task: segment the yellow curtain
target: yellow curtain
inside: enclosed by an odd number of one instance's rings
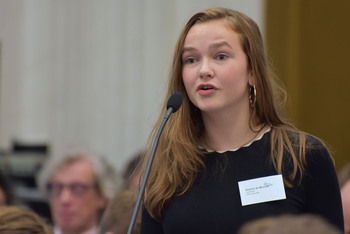
[[[350,162],[350,61],[350,1],[342,0],[337,1],[321,0],[266,0],[266,17],[265,34],[267,49],[271,60],[279,76],[285,85],[288,93],[288,115],[298,128],[321,138],[329,146],[336,163],[336,168],[340,169],[345,163]]]

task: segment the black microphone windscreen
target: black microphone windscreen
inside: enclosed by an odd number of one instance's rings
[[[173,112],[175,112],[181,107],[182,103],[182,94],[179,92],[175,92],[173,95],[172,94],[168,100],[167,104],[167,108],[168,110],[171,106],[173,108]]]

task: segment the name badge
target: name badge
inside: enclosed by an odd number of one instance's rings
[[[282,175],[278,174],[280,175],[276,175],[247,180],[238,182],[242,206],[273,201],[286,199],[286,196],[283,182]]]

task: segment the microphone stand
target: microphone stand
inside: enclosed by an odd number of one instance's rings
[[[166,114],[161,124],[153,143],[152,149],[147,163],[146,170],[144,174],[143,179],[137,199],[133,212],[131,220],[129,226],[127,234],[132,234],[132,233],[135,223],[140,205],[144,194],[146,183],[148,179],[151,168],[160,137],[165,125],[168,120],[170,116],[174,111],[175,110],[171,105],[168,109]]]

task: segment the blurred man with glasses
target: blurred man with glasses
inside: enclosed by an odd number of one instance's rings
[[[106,159],[89,151],[80,149],[76,149],[52,158],[46,163],[38,177],[38,184],[40,189],[48,198],[50,205],[55,234],[94,234],[98,233],[98,226],[101,215],[107,204],[108,200],[114,196],[119,188],[119,178],[116,174],[116,171]]]

